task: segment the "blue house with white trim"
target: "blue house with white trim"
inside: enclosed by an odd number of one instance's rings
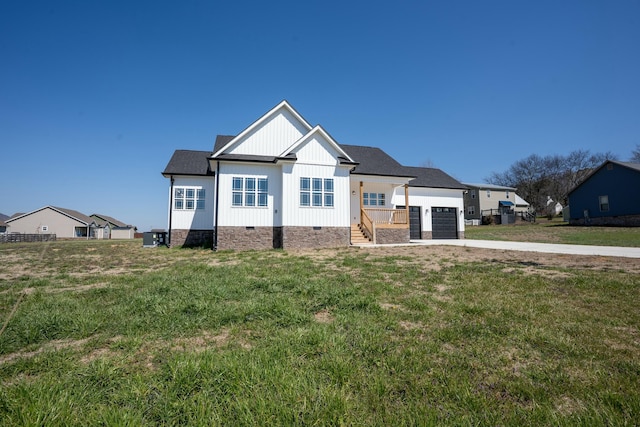
[[[569,220],[572,225],[606,225],[629,226],[640,226],[640,164],[608,160],[595,170],[581,183],[568,194],[570,216]]]

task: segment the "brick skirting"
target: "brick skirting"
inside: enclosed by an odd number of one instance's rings
[[[350,227],[308,227],[298,226],[294,227],[290,226],[282,228],[282,248],[287,249],[331,248],[340,247],[347,247],[350,243],[350,235],[351,231]]]
[[[200,230],[178,229],[171,229],[170,244],[171,246],[194,247],[199,246],[211,248],[213,244],[213,230]]]
[[[278,248],[282,246],[282,227],[247,227],[243,226],[237,227],[225,227],[219,227],[219,231],[217,245],[217,250],[249,250],[254,249],[258,250]]]
[[[431,240],[433,239],[432,235],[432,231],[423,231],[425,230],[421,231],[421,236],[422,240]],[[457,234],[457,239],[464,239],[465,237],[465,233],[462,231],[458,231]]]
[[[409,243],[410,239],[410,231],[408,227],[406,228],[376,228],[375,233],[375,244],[390,244],[405,243]]]

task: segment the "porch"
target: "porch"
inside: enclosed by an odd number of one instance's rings
[[[409,243],[409,234],[408,185],[404,183],[405,208],[401,209],[386,208],[366,206],[365,199],[364,182],[360,180],[359,191],[359,222],[357,226],[363,236],[370,243],[376,244],[399,243]],[[363,244],[364,242],[360,240],[357,232],[352,225],[352,244]]]

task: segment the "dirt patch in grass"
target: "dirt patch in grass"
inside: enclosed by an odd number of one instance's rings
[[[334,318],[328,310],[322,310],[314,314],[314,318],[316,322],[324,324],[328,324],[333,322]]]
[[[58,351],[69,348],[76,348],[84,345],[92,339],[91,337],[79,340],[57,340],[49,342],[37,349],[29,352],[23,351],[8,354],[0,357],[0,365],[11,362],[17,359],[28,358],[34,357],[46,351]]]
[[[527,271],[533,274],[557,274],[557,272],[550,273],[546,268],[574,268],[601,271],[622,271],[630,273],[640,273],[640,264],[637,259],[617,257],[553,254],[473,248],[467,248],[443,246],[401,246],[399,247],[362,247],[351,250],[364,252],[375,258],[392,256],[411,257],[412,261],[399,260],[398,263],[420,263],[424,269],[438,271],[442,268],[457,263],[499,263],[504,264],[506,268],[517,268],[521,269],[530,267]]]

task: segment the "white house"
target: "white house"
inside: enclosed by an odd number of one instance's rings
[[[437,169],[404,167],[378,148],[338,144],[320,125],[312,126],[286,102],[282,101],[236,136],[217,136],[213,151],[176,150],[162,174],[170,179],[168,215],[169,243],[173,245],[211,245],[217,249],[308,248],[348,246],[358,234],[368,241],[379,243],[404,243],[410,241],[410,230],[418,239],[435,237],[446,228],[441,237],[460,238],[464,236],[462,193],[463,185]],[[426,171],[441,179],[430,188],[425,180],[414,187],[412,183]],[[410,210],[420,208],[420,222],[410,221]]]

